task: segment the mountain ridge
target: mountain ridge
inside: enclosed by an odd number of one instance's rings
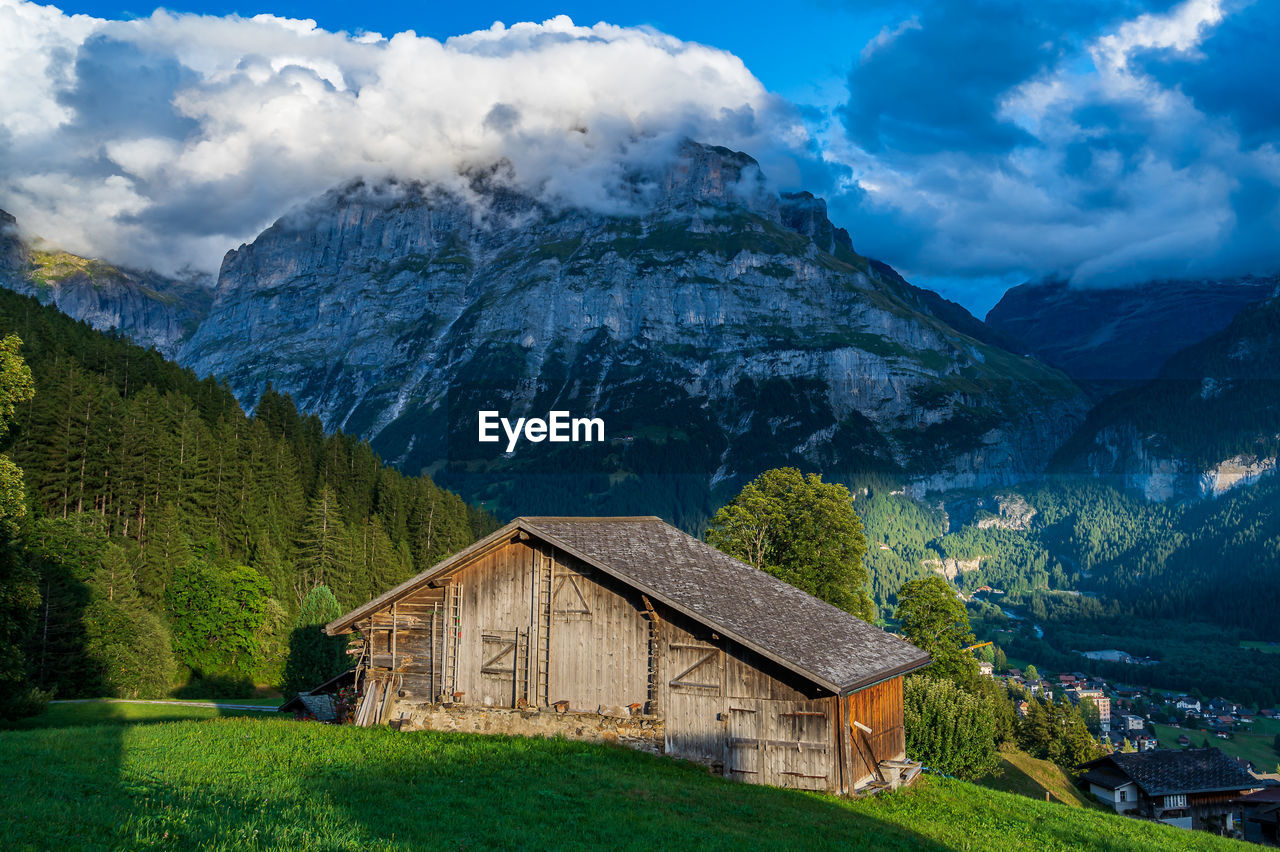
[[[358,432],[405,469],[443,471],[472,496],[484,497],[494,483],[465,483],[479,469],[505,474],[579,469],[613,484],[585,489],[597,495],[613,491],[641,469],[668,476],[694,471],[704,497],[765,467],[788,463],[837,471],[876,470],[908,474],[926,491],[952,484],[1013,480],[1037,471],[1084,413],[1084,398],[1062,373],[1001,350],[979,320],[853,251],[849,236],[827,220],[824,202],[808,194],[772,195],[750,156],[689,143],[663,176],[640,187],[649,205],[632,216],[559,208],[499,186],[479,186],[481,204],[435,186],[352,182],[280,221],[225,258],[210,315],[180,350],[182,363],[227,379],[247,404],[269,384],[287,391],[331,427]],[[544,445],[498,460],[475,445],[475,410],[494,407],[516,415],[539,414],[556,406],[584,414],[608,413],[611,434],[634,439],[614,452],[578,447],[572,458]],[[637,443],[661,463],[640,459]]]

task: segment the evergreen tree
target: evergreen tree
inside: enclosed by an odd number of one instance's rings
[[[118,697],[147,698],[164,696],[171,685],[175,669],[169,632],[158,617],[144,608],[134,578],[122,549],[110,543],[102,555],[100,565],[91,578],[89,584],[94,598],[84,612],[86,658],[99,669],[104,692]]]
[[[423,477],[407,477],[381,463],[368,445],[349,436],[325,434],[318,418],[300,416],[287,396],[269,390],[248,418],[226,386],[166,362],[159,354],[94,331],[29,298],[0,289],[0,327],[20,332],[30,364],[24,367],[14,337],[0,341],[0,435],[16,415],[9,461],[0,461],[0,645],[0,679],[7,699],[20,694],[12,679],[27,671],[37,687],[68,697],[155,691],[153,686],[123,677],[133,636],[171,631],[176,662],[190,672],[236,681],[279,682],[295,613],[308,590],[321,580],[330,586],[342,605],[357,605],[473,541],[473,528],[492,529],[495,521]],[[121,608],[118,555],[109,548],[119,548],[135,581],[137,598]],[[13,526],[26,509],[20,467],[35,519]],[[168,669],[162,658],[146,663],[147,672]],[[20,406],[33,384],[41,390],[31,404]]]
[[[310,588],[330,582],[341,582],[348,578],[351,562],[348,537],[337,496],[329,486],[322,486],[312,501],[298,541],[298,570],[295,580],[295,590],[301,603]]]
[[[327,586],[321,585],[310,590],[304,599],[290,637],[288,659],[285,666],[283,691],[287,700],[300,692],[309,690],[348,668],[350,664],[345,651],[347,644],[345,637],[330,637],[323,632],[323,626],[341,616],[342,612],[337,600]]]

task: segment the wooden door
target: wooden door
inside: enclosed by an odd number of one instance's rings
[[[718,648],[696,640],[680,638],[667,644],[667,658],[663,663],[666,680],[666,747],[669,754],[723,766],[727,759],[726,748],[727,732],[722,719],[725,703],[723,696],[724,672],[724,654]]]
[[[727,703],[727,732],[725,774],[731,778],[750,783],[769,783],[766,779],[764,752],[766,747],[764,731],[765,723],[764,706],[769,703],[758,699],[738,698],[728,698]]]

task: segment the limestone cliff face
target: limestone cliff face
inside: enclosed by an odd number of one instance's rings
[[[425,185],[353,183],[284,218],[225,258],[209,315],[179,350],[183,363],[226,380],[251,405],[270,382],[326,424],[369,438],[385,457],[411,470],[430,469],[471,496],[532,509],[505,482],[513,471],[553,478],[573,471],[594,478],[565,496],[582,510],[586,491],[623,496],[600,507],[640,509],[647,475],[673,477],[700,493],[731,486],[765,468],[787,463],[838,473],[872,469],[910,473],[923,491],[952,485],[1010,482],[1038,472],[1084,415],[1085,399],[1063,374],[983,340],[982,325],[960,309],[854,253],[848,234],[830,224],[820,198],[769,194],[755,162],[741,153],[691,144],[662,176],[637,186],[637,205],[614,215],[554,207],[479,180],[468,197]],[[511,455],[476,441],[476,416],[484,408],[514,419],[558,409],[605,418],[609,442],[600,446],[521,443]]]
[[[211,302],[211,290],[197,282],[176,281],[153,273],[122,269],[103,262],[77,256],[41,245],[27,245],[19,236],[16,220],[9,214],[0,210],[0,286],[35,297],[45,304],[54,304],[59,310],[100,330],[118,329],[142,346],[153,346],[168,357],[174,357],[181,342],[193,332]]]

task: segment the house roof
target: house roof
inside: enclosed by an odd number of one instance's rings
[[[654,517],[530,517],[517,519],[486,538],[327,625],[330,634],[348,632],[356,621],[441,577],[466,566],[474,558],[504,544],[521,531],[549,543],[736,642],[835,693],[847,693],[923,667],[930,661],[928,654],[909,643],[719,551]]]
[[[1088,771],[1082,776],[1082,780],[1110,790],[1114,790],[1126,785],[1134,783],[1131,778],[1113,767],[1105,766],[1099,766]]]
[[[1115,753],[1082,765],[1091,769],[1111,767],[1132,779],[1149,796],[1183,793],[1248,790],[1259,786],[1257,779],[1217,748],[1197,748],[1180,750],[1162,749],[1130,753]]]

